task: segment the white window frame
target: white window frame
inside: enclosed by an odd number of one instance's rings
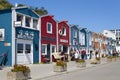
[[[25,27],[29,27],[30,29],[32,22],[32,18],[28,16],[25,16]],[[29,26],[26,26],[26,18],[29,18]]]
[[[33,17],[33,27],[34,29],[38,29],[38,19],[34,19]],[[37,24],[35,23],[36,26],[34,28],[34,20],[37,21]]]
[[[56,52],[56,46],[54,45],[52,45],[51,50],[52,53],[57,53]],[[54,52],[53,52],[52,48],[54,47]]]
[[[74,30],[74,37],[77,38],[77,30]]]
[[[63,46],[61,45],[60,44],[58,48],[61,46],[61,51],[63,51]],[[60,53],[60,48],[59,51]]]
[[[47,33],[53,34],[52,33],[52,23],[48,22],[47,23]],[[48,26],[49,24],[51,28],[50,27],[50,31],[48,31]]]
[[[92,37],[89,33],[89,45],[92,45]]]
[[[80,42],[78,42],[82,44],[80,45],[85,45],[85,33],[80,32],[79,34],[80,38],[79,37],[80,41],[79,39]]]
[[[47,45],[46,44],[42,44],[41,49],[42,56],[43,55],[47,55]],[[42,52],[42,47],[45,46],[45,52],[44,50],[45,53]]]
[[[22,20],[19,22],[21,22],[21,26],[23,26],[24,22],[24,15],[17,13],[16,16],[16,21],[19,21],[17,20],[18,16],[17,18],[18,15],[22,17]]]
[[[76,42],[74,38],[73,40],[73,45],[75,45],[75,41]]]
[[[21,22],[21,27],[24,27],[30,29],[39,30],[39,19],[34,17],[32,17],[28,15],[27,15],[17,12],[16,15],[16,22],[17,20],[17,15],[21,15],[23,18]],[[30,18],[30,26],[26,26],[26,17]],[[33,27],[33,23],[34,25],[33,20],[37,20],[38,22],[36,28]]]
[[[62,35],[65,36],[66,36],[66,27],[63,27],[62,30]],[[64,34],[63,32],[64,29]]]

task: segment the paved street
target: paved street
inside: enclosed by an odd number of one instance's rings
[[[119,80],[120,78],[120,62],[114,62],[110,63],[103,65],[98,66],[89,68],[87,69],[74,71],[69,73],[70,72],[63,74],[54,76],[45,78],[43,79],[38,79],[41,80]]]

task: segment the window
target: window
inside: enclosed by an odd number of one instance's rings
[[[22,54],[23,52],[23,44],[17,44],[17,52],[18,54]]]
[[[76,45],[76,42],[74,38],[73,41],[73,45]]]
[[[38,20],[34,19],[33,20],[33,28],[37,29],[38,24]]]
[[[92,37],[93,36],[89,35],[89,45],[92,45]]]
[[[23,15],[17,14],[16,21],[17,21],[17,25],[15,22],[15,26],[22,26],[23,20]]]
[[[25,20],[25,25],[26,27],[30,27],[31,19],[30,17],[26,17]]]
[[[74,30],[74,37],[77,38],[77,32],[78,31]]]
[[[31,45],[30,44],[26,44],[25,47],[25,52],[26,54],[30,54],[31,52]]]
[[[17,14],[17,21],[21,21],[22,23],[23,19],[23,16],[19,14]]]
[[[51,23],[47,23],[47,33],[52,33],[52,24]]]
[[[59,52],[62,52],[63,50],[61,45],[59,45]]]
[[[47,49],[47,46],[46,45],[42,45],[42,54],[48,54],[46,53]]]
[[[80,42],[78,42],[82,44],[80,45],[85,45],[85,34],[81,32],[80,33],[80,39],[79,37],[80,41],[79,39]]]
[[[115,39],[118,40],[118,37]]]
[[[117,30],[116,35],[117,36],[119,36],[119,32]]]
[[[119,32],[119,37],[120,35],[120,30]]]
[[[55,46],[52,46],[52,53],[55,53],[56,51],[56,50]]]
[[[66,36],[66,28],[64,27],[63,26],[62,31],[63,36]]]

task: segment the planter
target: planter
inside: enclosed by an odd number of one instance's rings
[[[107,57],[107,62],[112,62],[112,59],[108,58]]]
[[[82,62],[82,63],[77,62],[77,67],[83,68],[81,67],[86,67],[86,62]]]
[[[91,61],[91,64],[100,64],[101,62],[102,61],[98,60],[95,59]]]
[[[99,60],[97,60],[97,64],[100,64],[102,62]]]
[[[116,60],[116,58],[112,58],[112,61],[115,62]]]
[[[30,77],[30,72],[28,73],[23,73],[22,71],[16,72],[11,72],[11,71],[7,73],[7,80],[28,80]]]
[[[54,72],[60,72],[67,71],[67,66],[56,66],[55,64],[54,68]]]

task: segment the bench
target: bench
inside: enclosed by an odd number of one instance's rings
[[[52,56],[52,61],[55,62],[57,61],[55,60],[60,60],[65,56],[62,56],[58,53],[53,53]]]

